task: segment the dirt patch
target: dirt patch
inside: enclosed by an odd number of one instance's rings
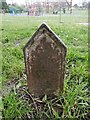
[[[39,117],[42,112],[42,111],[47,113],[52,117],[54,117],[54,112],[53,110],[57,111],[59,115],[60,116],[61,116],[63,112],[63,108],[62,104],[63,100],[61,97],[59,100],[57,96],[43,96],[40,98],[35,97],[34,95],[29,92],[27,85],[26,76],[24,75],[23,74],[22,78],[18,79],[19,80],[14,80],[10,82],[10,81],[7,83],[6,84],[5,88],[8,84],[8,89],[9,89],[8,95],[11,95],[14,90],[14,94],[15,93],[16,93],[16,97],[20,102],[21,100],[24,105],[25,101],[27,103],[27,107],[30,108],[32,108],[32,111],[31,112],[27,112],[24,116],[23,115],[21,119],[23,120],[27,119],[32,120],[34,115],[35,120],[36,119],[40,119]],[[43,114],[43,120],[47,120],[48,118],[46,114]],[[9,103],[7,102],[8,103],[4,105],[4,110],[7,110]],[[2,99],[4,102],[4,100],[6,93],[7,92],[3,92],[3,96]],[[60,100],[61,99],[62,102],[61,103]],[[4,118],[4,114],[3,114],[3,118]],[[14,89],[14,87],[15,88],[15,92]],[[26,107],[25,105],[24,107]],[[3,113],[3,110],[2,112]]]

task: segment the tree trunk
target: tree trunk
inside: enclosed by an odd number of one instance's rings
[[[67,1],[69,0],[66,0],[66,1],[68,5],[68,10],[70,10],[70,15],[72,12],[72,0],[69,2]]]

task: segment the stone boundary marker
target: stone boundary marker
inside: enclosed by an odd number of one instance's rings
[[[62,41],[50,28],[47,24],[43,23],[33,35],[25,46],[23,50],[24,51],[24,55],[25,65],[27,77],[28,83],[28,87],[31,93],[38,97],[42,96],[46,94],[46,95],[50,95],[55,94],[59,92],[62,92],[64,85],[65,66],[65,61],[66,53],[67,49],[65,45]]]

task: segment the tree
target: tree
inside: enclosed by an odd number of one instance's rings
[[[9,6],[7,4],[6,0],[1,0],[1,8],[4,12],[8,12],[9,8]]]
[[[90,9],[90,0],[88,3],[88,9]]]
[[[66,1],[68,5],[68,10],[70,10],[70,15],[72,12],[72,0],[69,1],[67,0]]]
[[[84,8],[87,8],[88,7],[88,3],[84,1],[82,4],[83,9]]]

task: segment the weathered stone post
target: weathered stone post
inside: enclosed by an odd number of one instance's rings
[[[28,85],[30,92],[36,96],[41,96],[46,94],[48,95],[53,94],[59,92],[61,92],[63,89],[64,84],[65,66],[65,58],[67,49],[65,45],[62,41],[49,27],[49,26],[44,23],[43,23],[33,35],[25,46],[24,49],[24,54],[25,66],[27,75]]]

